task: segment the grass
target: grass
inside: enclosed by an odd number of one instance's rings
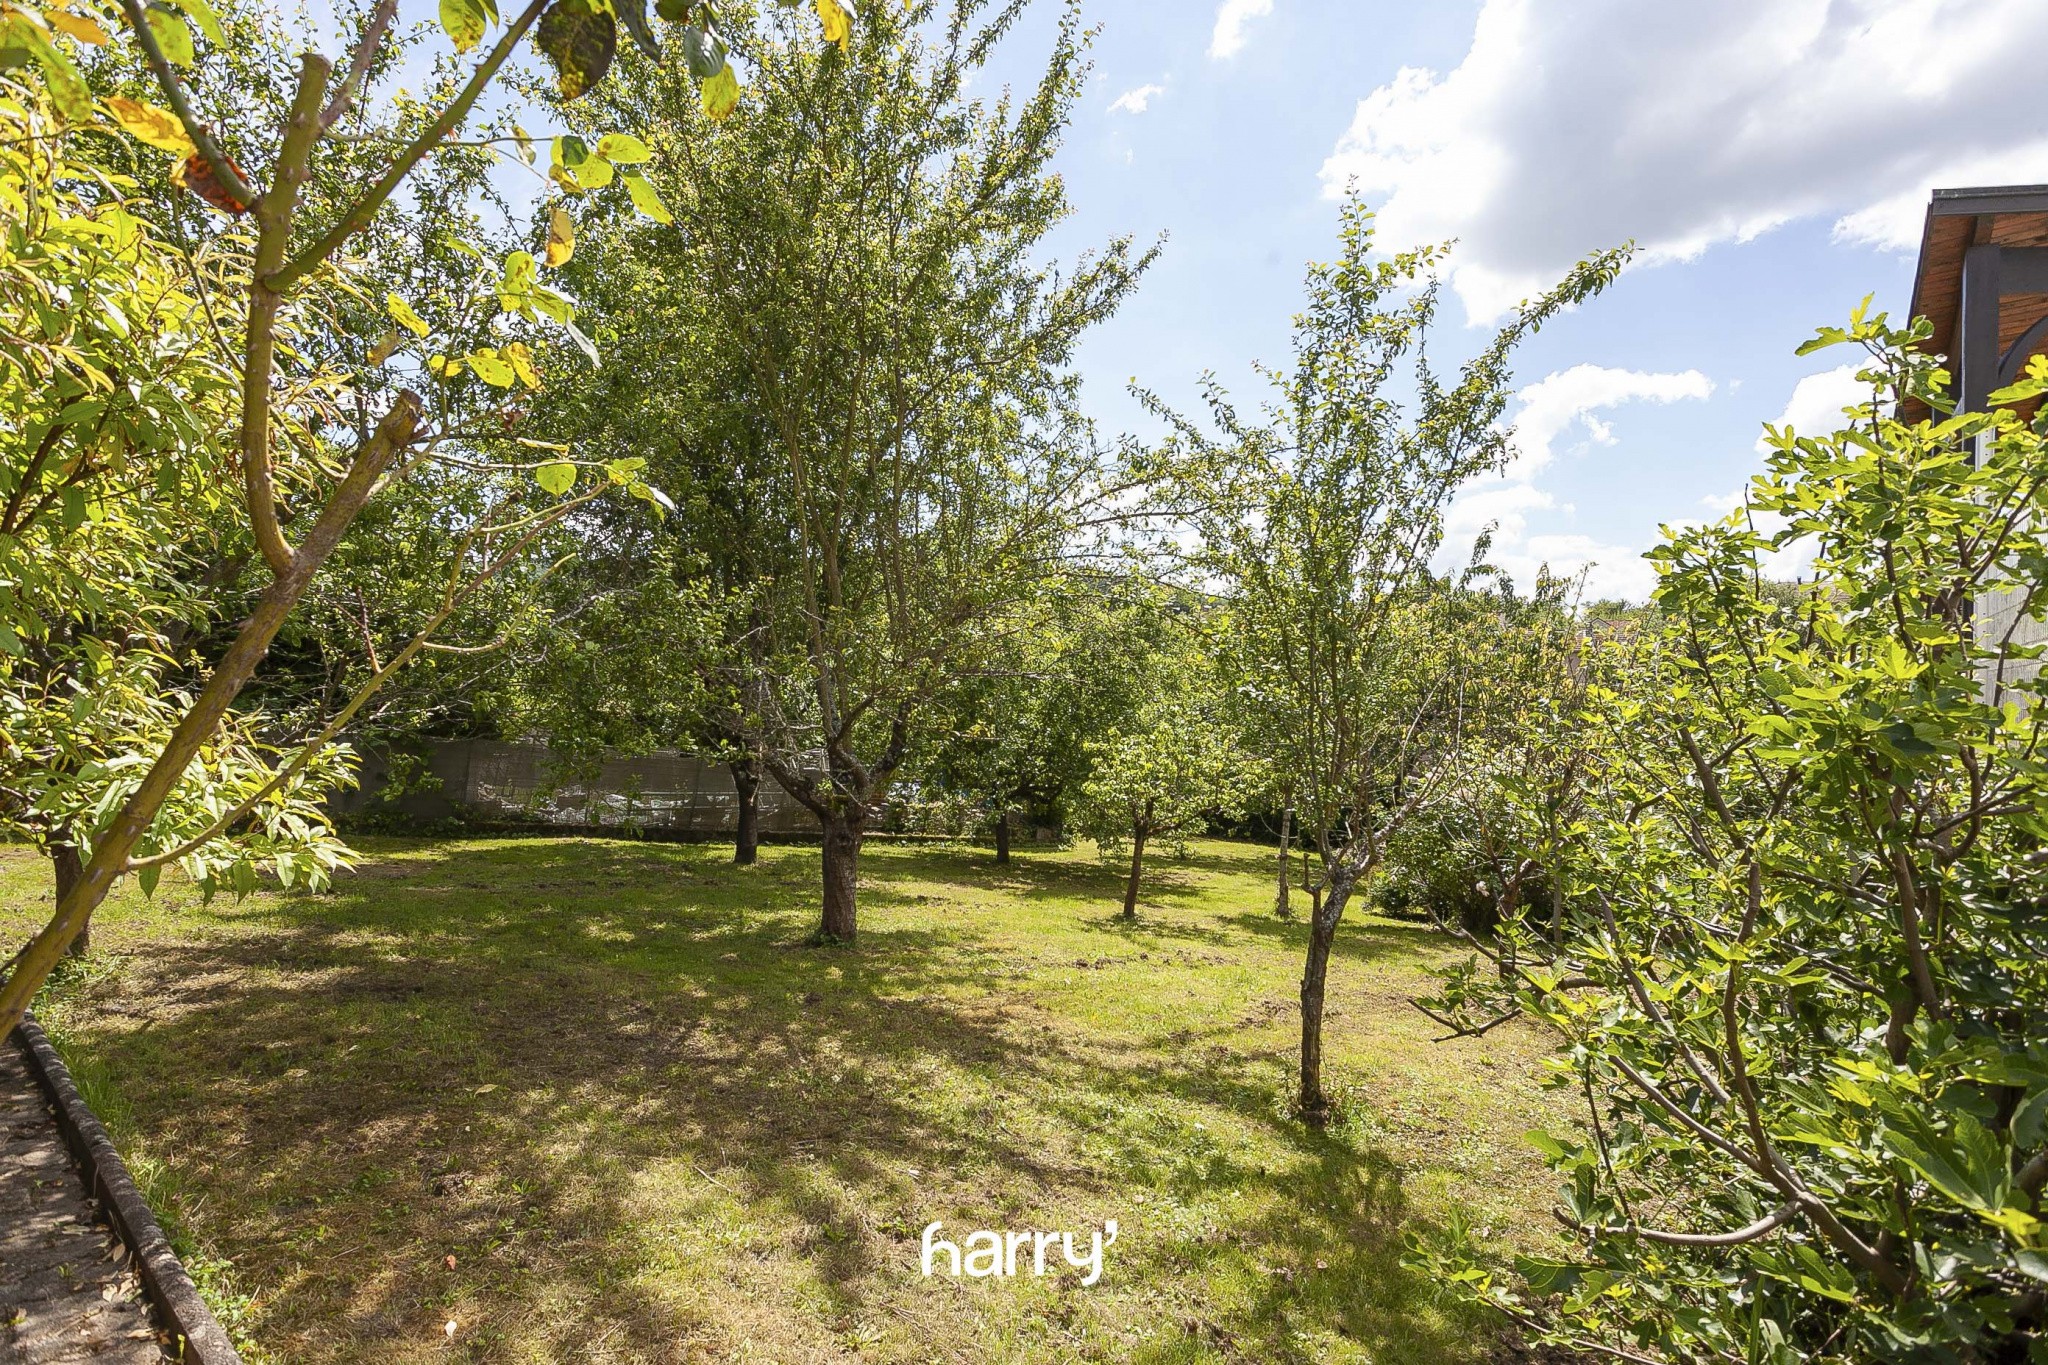
[[[1492,1322],[1460,1315],[1401,1262],[1405,1239],[1458,1221],[1504,1252],[1544,1241],[1550,1181],[1520,1134],[1563,1115],[1535,1083],[1544,1038],[1518,1024],[1443,1046],[1405,1001],[1453,947],[1416,927],[1366,916],[1341,929],[1332,975],[1329,1071],[1344,1088],[1343,1119],[1326,1135],[1306,1133],[1287,1113],[1304,929],[1270,916],[1269,851],[1218,842],[1158,863],[1134,927],[1117,920],[1118,875],[1083,852],[1024,852],[1006,869],[973,848],[870,845],[863,858],[861,941],[855,949],[804,947],[815,917],[816,849],[769,847],[755,869],[732,868],[723,848],[597,840],[368,841],[359,871],[324,894],[266,894],[208,905],[169,877],[152,903],[127,888],[95,920],[95,957],[54,985],[40,1010],[251,1362],[1028,1360],[1476,1362],[1510,1357]],[[920,1228],[1089,1230],[1117,1219],[1102,1278],[923,1279],[917,1265]],[[0,929],[15,939],[48,908],[47,872],[28,849],[0,849]]]

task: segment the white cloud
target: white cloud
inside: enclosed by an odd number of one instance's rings
[[[1513,422],[1517,453],[1507,477],[1527,479],[1553,459],[1553,442],[1576,426],[1583,427],[1588,439],[1599,446],[1615,444],[1610,424],[1593,414],[1632,400],[1666,403],[1687,399],[1706,399],[1713,391],[1713,382],[1697,369],[1674,373],[1651,373],[1582,363],[1524,387],[1515,395],[1520,405]]]
[[[1390,244],[1460,238],[1452,282],[1474,320],[1491,320],[1556,279],[1583,253],[1635,238],[1644,263],[1689,259],[1717,243],[1747,240],[1798,217],[1832,217],[1838,239],[1894,249],[1915,247],[1931,186],[2048,181],[2048,129],[2038,112],[2038,55],[2048,44],[2048,6],[2032,0],[1730,0],[1699,6],[1600,0],[1565,7],[1532,0],[1484,0],[1468,53],[1448,75],[1409,67],[1364,98],[1321,173],[1327,194],[1341,195],[1352,182],[1375,204]]]
[[[1843,409],[1868,401],[1870,388],[1855,378],[1861,364],[1852,363],[1802,377],[1795,385],[1782,410],[1769,424],[1809,436],[1832,432],[1844,425]],[[1763,570],[1767,577],[1788,581],[1811,575],[1819,544],[1811,537],[1802,537],[1764,555]],[[1726,494],[1709,494],[1700,501],[1717,519],[1742,508],[1747,503],[1748,483]],[[1761,534],[1773,535],[1785,525],[1783,517],[1761,512],[1752,514],[1751,522]],[[1771,448],[1767,437],[1760,435],[1754,446],[1760,455]]]
[[[1245,45],[1247,28],[1251,20],[1269,15],[1273,7],[1273,0],[1224,0],[1217,12],[1208,52],[1210,59],[1223,60],[1235,56]]]
[[[1123,112],[1135,115],[1146,113],[1152,98],[1164,93],[1165,87],[1159,84],[1146,84],[1120,94],[1109,106],[1109,112]]]
[[[1494,532],[1487,560],[1507,572],[1522,592],[1530,589],[1543,565],[1559,575],[1586,571],[1585,593],[1589,598],[1618,597],[1641,601],[1654,586],[1655,572],[1641,558],[1641,547],[1603,543],[1582,534],[1530,533],[1530,513],[1545,512],[1568,515],[1574,510],[1534,484],[1535,476],[1554,460],[1559,442],[1577,430],[1592,444],[1615,445],[1613,424],[1597,414],[1635,400],[1659,403],[1707,399],[1714,383],[1698,370],[1658,373],[1582,364],[1549,375],[1519,391],[1512,426],[1516,454],[1504,472],[1474,482],[1461,490],[1446,514],[1445,563],[1462,562],[1474,537],[1491,524]]]
[[[1852,363],[1804,377],[1797,382],[1784,409],[1770,425],[1782,428],[1789,426],[1801,435],[1816,435],[1834,432],[1844,425],[1843,408],[1864,404],[1870,397],[1870,387],[1855,377],[1862,364]],[[1755,447],[1760,454],[1771,448],[1768,438],[1760,434]]]

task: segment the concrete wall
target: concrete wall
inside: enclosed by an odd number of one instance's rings
[[[2026,619],[2015,620],[2023,594],[2022,589],[2015,588],[1979,595],[1974,605],[1974,628],[1976,641],[1994,649],[2010,629],[2012,645],[2031,645],[2048,641],[2048,622]],[[2004,662],[2002,673],[2005,684],[2034,677],[2039,673],[2042,660],[2023,659]],[[1990,698],[2000,670],[1993,665],[1982,665],[1979,669],[1986,699]]]
[[[360,787],[333,802],[337,814],[344,817],[377,809],[427,824],[460,816],[507,822],[658,829],[711,834],[735,829],[737,800],[729,770],[722,763],[674,750],[606,761],[594,781],[556,783],[558,768],[545,745],[483,740],[438,741],[429,752],[429,768],[439,782],[389,801],[382,799],[390,783],[390,763],[384,754],[368,753],[362,763]],[[765,777],[759,791],[760,826],[763,834],[797,834],[815,831],[816,819]]]

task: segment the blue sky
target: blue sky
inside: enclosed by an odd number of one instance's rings
[[[1083,348],[1091,409],[1109,433],[1150,429],[1122,389],[1131,375],[1188,408],[1204,368],[1248,398],[1253,360],[1283,361],[1304,262],[1331,254],[1339,190],[1355,176],[1395,241],[1459,238],[1442,346],[1469,350],[1503,307],[1559,274],[1583,251],[1635,238],[1643,260],[1602,298],[1552,326],[1520,354],[1515,415],[1523,455],[1509,477],[1469,491],[1452,520],[1459,537],[1497,521],[1497,558],[1526,585],[1538,562],[1589,570],[1588,593],[1642,597],[1653,578],[1637,558],[1664,522],[1713,516],[1761,465],[1755,445],[1764,421],[1824,421],[1850,396],[1837,354],[1795,358],[1793,347],[1869,294],[1896,314],[1906,309],[1921,214],[1931,185],[2048,182],[2048,114],[2033,61],[2048,41],[2048,7],[2037,0],[1722,0],[1696,7],[1637,0],[1431,0],[1089,0],[1096,71],[1059,160],[1077,211],[1056,240],[1063,255],[1119,232],[1170,240],[1139,294]],[[1056,11],[1049,3],[1008,43],[995,78],[1028,81]]]
[[[1587,573],[1587,594],[1643,598],[1655,580],[1639,557],[1665,523],[1719,515],[1761,465],[1756,443],[1764,422],[1828,423],[1855,394],[1844,354],[1792,355],[1817,326],[1839,322],[1866,293],[1896,315],[1906,310],[1924,206],[1932,186],[2048,182],[2048,103],[2040,100],[2039,53],[2048,49],[2047,0],[1253,0],[1082,0],[1085,21],[1097,29],[1092,78],[1057,161],[1076,211],[1050,244],[1064,258],[1119,233],[1168,238],[1163,256],[1128,306],[1082,346],[1089,407],[1107,436],[1157,430],[1124,391],[1131,377],[1191,411],[1202,371],[1213,370],[1242,402],[1255,395],[1254,360],[1283,363],[1305,262],[1332,254],[1340,193],[1356,182],[1391,246],[1457,239],[1436,356],[1470,353],[1509,305],[1557,279],[1585,252],[1635,239],[1639,262],[1599,300],[1554,323],[1520,353],[1511,415],[1522,454],[1507,475],[1468,490],[1453,510],[1447,558],[1460,559],[1482,525],[1497,526],[1493,558],[1526,587],[1540,564]],[[1041,0],[1000,50],[986,85],[1034,81],[1060,14],[1059,0]],[[405,19],[428,20],[427,0],[403,0]],[[297,0],[302,12],[325,12],[327,0]]]

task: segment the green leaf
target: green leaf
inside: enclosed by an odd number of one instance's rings
[[[629,34],[637,46],[651,59],[658,59],[661,50],[647,20],[645,0],[615,0],[616,12],[626,25]]]
[[[1529,1285],[1532,1291],[1540,1295],[1566,1293],[1577,1286],[1584,1273],[1583,1267],[1564,1262],[1529,1256],[1519,1256],[1515,1258],[1515,1269]]]
[[[727,66],[727,50],[718,34],[704,26],[692,24],[684,29],[681,40],[686,65],[691,75],[701,81],[711,79]]]
[[[53,45],[41,30],[17,17],[0,26],[0,47],[22,47],[32,54],[42,71],[52,103],[66,122],[76,124],[90,123],[95,117],[95,108],[90,90],[68,58]]]
[[[537,313],[559,324],[568,325],[574,320],[574,308],[566,297],[548,287],[536,285],[527,301]]]
[[[226,47],[227,40],[215,12],[206,0],[171,0],[175,5],[187,15],[209,41],[216,46]]]
[[[141,869],[137,875],[137,881],[145,897],[152,897],[160,879],[162,870],[161,865],[153,865]]]
[[[478,43],[498,17],[494,0],[439,0],[439,21],[453,42],[458,54],[466,52]]]
[[[1984,1214],[1999,1209],[2004,1203],[2007,1174],[2000,1144],[1973,1117],[1958,1115],[1951,1133],[1943,1134],[1919,1108],[1901,1104],[1890,1109],[1881,1141],[1886,1149],[1905,1162],[1941,1192],[1960,1205]]]
[[[596,145],[596,154],[610,162],[622,165],[643,163],[649,160],[651,154],[644,142],[631,134],[614,132],[603,135]]]
[[[1819,1255],[1811,1246],[1791,1242],[1783,1252],[1774,1251],[1757,1254],[1752,1261],[1764,1274],[1795,1284],[1811,1293],[1843,1303],[1854,1303],[1856,1299],[1856,1283],[1847,1268]]]
[[[656,0],[655,8],[658,16],[666,22],[682,22],[688,17],[696,0]]]
[[[546,463],[534,468],[535,480],[544,491],[557,496],[565,494],[573,487],[577,479],[578,469],[573,463],[565,460]]]
[[[613,164],[601,156],[592,156],[569,172],[582,188],[590,190],[602,189],[612,183],[616,173]]]
[[[514,251],[507,254],[502,264],[502,273],[497,292],[502,312],[524,312],[535,306],[533,297],[537,280],[537,263],[532,254],[524,251]]]
[[[602,81],[613,60],[616,43],[616,22],[611,14],[599,12],[584,0],[555,0],[535,28],[534,43],[555,69],[561,97],[574,100]]]
[[[167,60],[178,66],[191,66],[195,59],[195,50],[189,27],[179,15],[167,9],[152,7],[147,13],[145,21]]]
[[[2048,1086],[2044,1086],[2025,1098],[2015,1111],[2011,1123],[2011,1134],[2016,1145],[2023,1149],[2039,1147],[2048,1136]]]
[[[1936,747],[1920,737],[1910,723],[1898,720],[1880,732],[1884,740],[1901,755],[1912,757],[1923,757],[1937,752]]]
[[[636,172],[627,172],[622,177],[632,201],[637,210],[653,221],[665,225],[673,223],[673,217],[649,181],[642,175]]]

